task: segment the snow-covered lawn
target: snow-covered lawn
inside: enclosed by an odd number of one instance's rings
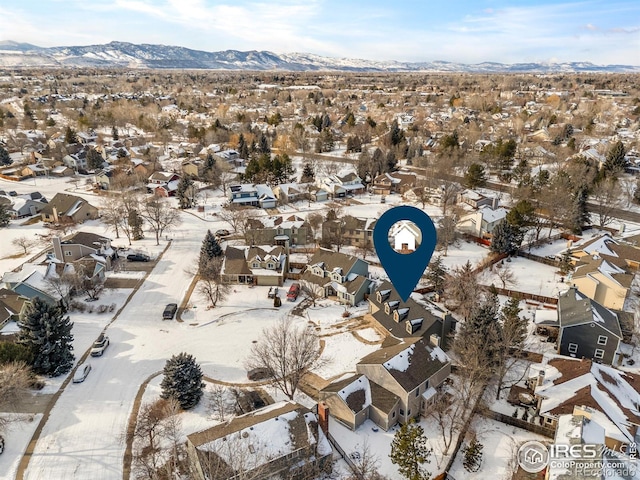
[[[506,288],[522,292],[551,297],[557,297],[558,293],[567,289],[569,287],[560,281],[561,277],[556,267],[551,266],[520,257],[515,257],[509,262],[504,261],[501,267],[510,269],[513,272],[514,282],[506,285]],[[487,285],[493,284],[498,287],[502,287],[502,283],[498,275],[498,266],[494,265],[492,269],[484,270],[480,278],[481,283]]]
[[[477,480],[485,480],[489,478],[496,480],[510,480],[517,466],[516,457],[519,446],[523,443],[530,440],[549,441],[547,438],[519,428],[510,426],[484,417],[476,416],[472,422],[470,430],[474,432],[478,441],[483,445],[483,456],[481,466],[477,472],[469,472],[463,468],[464,455],[463,450],[470,438],[469,433],[454,462],[449,473],[454,479]]]
[[[5,480],[9,480],[15,478],[19,462],[43,414],[1,414],[4,415],[9,415],[16,420],[3,433],[5,441],[5,447],[4,451],[0,456],[0,479]]]
[[[462,267],[468,260],[472,266],[475,266],[485,259],[489,252],[489,248],[474,242],[465,239],[461,239],[457,243],[449,248],[446,257],[441,250],[434,252],[432,259],[439,255],[441,256],[444,266],[450,271],[457,267]]]

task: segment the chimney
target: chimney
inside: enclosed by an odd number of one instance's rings
[[[54,236],[52,240],[55,258],[56,258],[61,261],[64,261],[64,257],[63,252],[61,246],[61,241],[59,236]]]
[[[52,214],[54,222],[59,222],[58,211],[56,207],[54,205],[52,208]]]
[[[328,436],[329,430],[329,407],[324,402],[320,402],[317,407],[318,415],[318,421],[319,425],[325,434]]]
[[[491,200],[491,206],[492,210],[496,210],[498,208],[499,204],[499,198],[495,197],[494,196]]]
[[[538,387],[542,386],[542,385],[544,382],[545,375],[545,371],[544,370],[540,370],[538,373],[536,385]]]

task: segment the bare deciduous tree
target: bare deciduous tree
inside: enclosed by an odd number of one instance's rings
[[[201,265],[198,272],[200,277],[198,284],[198,292],[207,297],[211,306],[215,308],[218,302],[224,301],[230,292],[231,287],[222,280],[222,269],[224,261],[223,257],[215,257],[208,260]]]
[[[610,177],[595,185],[592,197],[594,207],[593,212],[598,218],[598,226],[603,227],[611,223],[614,219],[614,214],[616,210],[624,206],[624,201],[620,196],[620,186],[615,178]]]
[[[208,400],[208,408],[211,413],[217,420],[224,421],[228,411],[229,411],[228,397],[230,393],[228,388],[225,385],[215,384],[209,389]]]
[[[167,231],[181,223],[181,219],[178,210],[174,209],[164,200],[157,197],[151,197],[141,205],[140,216],[149,224],[150,228],[154,231],[156,239],[156,245],[159,245],[159,238]]]
[[[507,285],[512,286],[518,285],[517,279],[513,271],[509,265],[507,265],[500,268],[496,268],[496,273],[498,277],[501,282],[503,290],[507,288]]]
[[[4,411],[13,410],[29,387],[31,382],[31,371],[29,366],[22,362],[12,362],[0,366],[0,406]],[[12,422],[11,417],[4,415],[0,417],[0,433]]]
[[[303,377],[307,372],[324,364],[324,360],[320,358],[321,349],[319,339],[312,329],[294,325],[293,321],[289,319],[284,319],[272,326],[263,330],[261,338],[257,343],[252,345],[251,351],[246,363],[247,370],[258,368],[264,369],[273,384],[289,398],[293,400],[295,394]]]
[[[34,241],[30,239],[25,236],[21,236],[12,240],[11,244],[22,249],[24,255],[27,255],[30,249],[35,243]]]

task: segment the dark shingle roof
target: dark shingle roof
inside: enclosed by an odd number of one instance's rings
[[[622,335],[619,322],[616,314],[593,300],[588,298],[574,287],[558,295],[558,315],[560,327],[563,328],[595,322],[622,339]]]

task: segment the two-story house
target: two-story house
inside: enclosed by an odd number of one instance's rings
[[[112,262],[116,258],[116,254],[114,250],[111,246],[111,239],[95,234],[87,232],[77,232],[64,239],[56,236],[52,240],[54,257],[60,262],[69,263],[88,257],[102,264],[105,270],[110,270],[112,267]]]
[[[505,208],[501,207],[494,209],[489,206],[483,206],[476,211],[463,216],[458,224],[459,230],[479,238],[490,238],[496,226],[505,221],[508,212]]]
[[[63,193],[57,193],[49,203],[43,207],[40,212],[43,222],[64,223],[81,223],[87,220],[98,218],[98,209],[82,198],[74,195]]]
[[[527,383],[532,389],[535,399],[535,414],[542,417],[542,424],[554,429],[559,426],[562,416],[574,414],[584,415],[596,421],[605,431],[604,444],[613,450],[621,451],[621,445],[633,445],[640,439],[640,376],[633,373],[620,371],[612,367],[599,364],[587,359],[580,360],[545,354],[542,363],[531,365]]]
[[[279,216],[257,219],[259,218],[250,219],[251,227],[244,233],[248,243],[261,245],[266,244],[291,245],[304,245],[311,242],[310,233],[307,222],[302,218],[293,215],[286,218]]]
[[[180,178],[178,174],[171,172],[156,171],[149,176],[147,186],[147,192],[163,197],[175,196]]]
[[[238,416],[202,431],[187,435],[187,449],[191,478],[198,480],[211,480],[215,479],[238,480],[249,478],[256,480],[267,480],[279,478],[294,478],[307,467],[314,466],[320,469],[331,462],[332,448],[319,424],[318,416],[306,408],[293,402],[281,402]]]
[[[376,176],[373,180],[372,187],[372,193],[386,195],[396,193],[403,194],[416,186],[416,175],[412,173],[390,172]]]
[[[229,201],[231,205],[240,206],[252,206],[264,208],[276,208],[277,200],[271,188],[265,184],[238,184],[229,186]]]
[[[329,410],[335,419],[355,430],[365,419],[370,419],[386,431],[398,422],[405,423],[428,413],[431,403],[437,392],[436,388],[442,384],[451,373],[451,365],[448,357],[440,347],[430,344],[428,338],[407,338],[402,342],[376,351],[362,358],[356,367],[357,375],[330,384],[321,391],[320,398],[329,406]]]
[[[222,275],[223,281],[227,283],[274,286],[282,286],[286,277],[288,266],[287,248],[280,246],[263,246],[235,247],[227,246],[225,250],[225,258]]]
[[[346,215],[338,219],[325,221],[322,226],[322,236],[326,243],[330,243],[360,247],[373,247],[373,232],[377,219],[365,218],[358,218],[350,215]]]
[[[329,175],[320,181],[319,186],[323,189],[327,191],[332,198],[339,198],[351,195],[364,193],[365,187],[360,177],[353,171],[344,171],[334,175]]]
[[[368,299],[369,306],[367,318],[375,322],[396,338],[424,337],[428,339],[431,344],[447,348],[451,337],[456,327],[456,321],[451,314],[425,299],[416,300],[410,296],[405,303],[389,281],[384,281]]]
[[[489,197],[482,194],[474,190],[466,189],[458,194],[457,199],[458,203],[463,203],[468,205],[475,209],[478,209],[484,206],[490,206],[494,210],[498,208],[499,203],[499,199],[495,197]]]
[[[313,256],[309,262],[300,279],[302,286],[311,291],[316,295],[323,298],[335,296],[339,302],[353,306],[363,300],[370,291],[371,281],[368,277],[368,263],[354,256],[325,249],[319,249]]]
[[[618,360],[619,348],[622,337],[622,332],[617,314],[589,298],[577,289],[573,287],[558,295],[558,319],[559,331],[557,343],[558,347],[558,353],[577,358],[585,358],[608,364],[612,364]]]

